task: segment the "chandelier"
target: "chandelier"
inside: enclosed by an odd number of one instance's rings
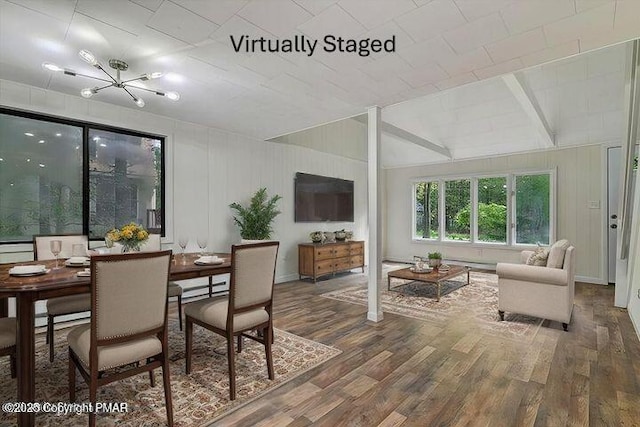
[[[142,90],[166,97],[171,100],[176,101],[181,97],[177,92],[149,89],[131,83],[160,78],[163,74],[160,72],[155,72],[142,75],[138,77],[126,80],[121,79],[120,72],[128,70],[128,65],[125,61],[118,59],[111,59],[108,61],[109,67],[115,70],[115,77],[109,72],[102,65],[90,51],[84,49],[79,52],[79,56],[86,62],[100,70],[109,77],[107,79],[79,73],[69,69],[63,68],[49,62],[45,62],[41,65],[47,70],[55,72],[63,72],[65,75],[85,77],[101,81],[108,84],[101,86],[90,87],[82,89],[80,93],[84,98],[89,98],[100,91],[107,88],[114,87],[122,89],[129,95],[138,107],[144,107],[145,103],[143,99],[131,92],[131,89]]]

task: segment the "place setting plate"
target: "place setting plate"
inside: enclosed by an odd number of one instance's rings
[[[216,265],[224,263],[224,259],[216,256],[201,256],[201,257],[195,260],[193,264],[200,265]]]
[[[90,259],[86,257],[71,257],[64,262],[65,266],[70,267],[85,267],[90,266]]]
[[[15,266],[8,271],[11,276],[22,277],[26,277],[42,275],[47,274],[51,269],[46,269],[45,265],[26,265],[24,266]]]

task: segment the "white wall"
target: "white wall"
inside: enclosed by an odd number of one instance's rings
[[[0,105],[58,116],[109,125],[167,136],[166,181],[167,236],[163,241],[164,246],[179,251],[177,244],[178,235],[187,234],[190,238],[190,250],[198,249],[195,240],[198,235],[208,234],[209,248],[219,251],[229,251],[232,244],[240,240],[239,233],[232,219],[232,212],[228,206],[233,201],[245,203],[259,187],[267,187],[269,194],[279,194],[284,198],[278,203],[282,214],[277,217],[274,224],[274,236],[281,244],[276,274],[278,282],[297,278],[297,243],[309,241],[309,233],[315,230],[332,231],[344,228],[354,230],[354,238],[366,239],[366,163],[298,146],[262,141],[216,129],[148,113],[141,109],[130,109],[7,81],[0,79]],[[294,223],[294,178],[296,171],[355,180],[355,210],[353,223]],[[1,245],[0,250],[0,263],[32,259],[31,245]],[[178,104],[172,104],[170,108],[180,108]]]
[[[482,262],[519,262],[519,249],[459,243],[437,243],[412,240],[412,180],[416,178],[496,173],[532,170],[548,170],[557,168],[557,223],[556,238],[567,238],[577,248],[577,275],[582,280],[604,284],[603,261],[603,215],[606,215],[602,179],[602,150],[600,146],[581,147],[440,164],[386,170],[387,204],[389,214],[387,224],[387,258],[397,260],[411,260],[413,255],[425,255],[430,251],[441,251],[445,258]],[[599,201],[600,209],[588,209],[588,201]]]

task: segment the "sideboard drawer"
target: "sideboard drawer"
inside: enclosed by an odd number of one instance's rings
[[[315,256],[316,260],[321,260],[334,258],[335,257],[334,252],[334,248],[330,246],[326,247],[319,247],[315,249]]]
[[[363,247],[362,243],[354,243],[356,244],[351,244],[349,248],[350,254],[351,255],[363,255]]]
[[[321,274],[330,273],[334,271],[334,267],[335,261],[332,259],[328,259],[330,260],[325,260],[317,262],[315,266],[315,272],[316,276]]]
[[[335,258],[339,258],[346,257],[350,255],[350,251],[349,246],[345,245],[341,245],[343,246],[338,246],[334,247],[334,256]]]

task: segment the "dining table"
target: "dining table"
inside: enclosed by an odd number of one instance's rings
[[[27,262],[0,264],[0,317],[6,317],[8,313],[7,297],[16,297],[16,316],[17,320],[16,341],[17,402],[35,403],[35,302],[52,298],[90,292],[91,277],[76,274],[84,268],[66,266],[64,262],[59,263],[59,268],[55,269],[55,261],[34,261]],[[231,272],[231,253],[215,253],[211,254],[223,259],[223,263],[196,264],[196,260],[200,258],[201,254],[187,253],[185,254],[173,254],[171,262],[169,280],[176,281],[226,274]],[[9,269],[19,265],[45,265],[45,273],[26,277],[10,275]],[[18,426],[33,426],[35,422],[35,412],[18,412]]]

